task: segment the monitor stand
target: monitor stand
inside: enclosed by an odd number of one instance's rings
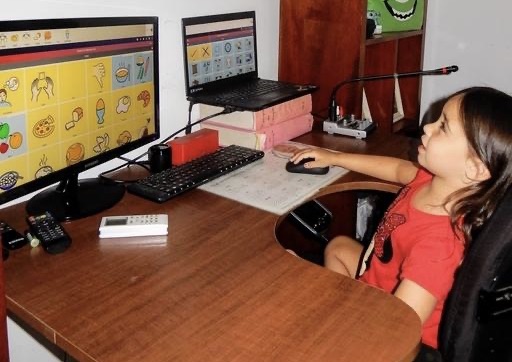
[[[81,218],[98,213],[111,207],[121,200],[125,192],[125,186],[120,183],[110,182],[99,178],[78,180],[78,174],[74,174],[67,179],[62,181],[57,185],[44,190],[32,197],[27,203],[26,208],[28,215],[39,215],[47,211],[51,213],[60,221],[67,221]]]

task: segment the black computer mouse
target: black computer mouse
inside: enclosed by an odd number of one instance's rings
[[[326,174],[330,171],[328,166],[324,167],[318,167],[308,168],[304,167],[304,164],[310,161],[314,161],[314,158],[305,158],[295,164],[291,161],[288,161],[286,165],[286,170],[291,173],[298,173],[307,174],[322,175]]]

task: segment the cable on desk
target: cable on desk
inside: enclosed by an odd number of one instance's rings
[[[149,169],[144,165],[137,161],[149,153],[147,151],[132,159],[130,159],[123,157],[118,157],[119,159],[127,161],[121,165],[100,173],[98,177],[105,180],[117,182],[122,183],[132,182],[136,182],[138,180],[128,181],[124,181],[114,180],[106,176],[108,174],[115,171],[127,166],[134,165],[140,166]],[[202,118],[192,123],[188,122],[186,126],[179,129],[175,132],[170,135],[158,143],[163,144],[180,133],[204,121],[218,116],[224,114],[228,114],[239,110],[234,107],[227,106],[221,111],[213,114]],[[193,102],[190,102],[189,111],[189,120],[190,120],[192,108],[194,104]]]
[[[188,121],[187,125],[185,129],[185,133],[186,135],[190,134],[192,129],[191,118],[192,109],[195,103],[192,101],[189,102],[188,117]]]

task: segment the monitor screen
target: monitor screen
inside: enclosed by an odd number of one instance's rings
[[[256,53],[256,23],[254,10],[249,12],[233,13],[187,18],[182,19],[182,26],[185,70],[186,90],[187,96],[204,89],[211,89],[217,87],[230,77],[231,81],[235,78],[244,79],[253,78],[258,76]]]
[[[120,18],[89,18],[0,21],[0,204],[9,201],[58,182],[60,184],[38,194],[28,202],[27,209],[29,215],[51,210],[61,220],[77,218],[95,213],[111,206],[121,198],[125,187],[98,180],[78,180],[78,174],[159,138],[158,53],[158,17],[124,17]]]

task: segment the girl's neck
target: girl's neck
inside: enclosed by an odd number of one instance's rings
[[[444,179],[434,176],[432,181],[419,190],[414,201],[414,206],[420,210],[431,214],[442,215],[448,215],[456,199],[453,199],[447,202],[450,195],[462,188],[460,185],[454,185],[448,182]]]

